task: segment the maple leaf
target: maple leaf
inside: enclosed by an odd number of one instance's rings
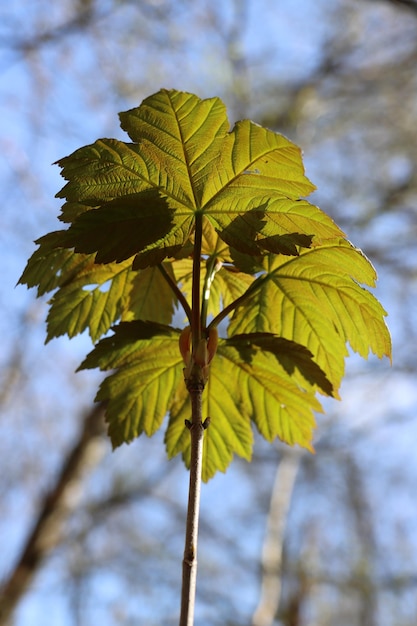
[[[181,454],[188,466],[191,456],[191,441],[183,422],[191,417],[189,382],[182,381],[184,364],[189,376],[199,372],[204,414],[212,419],[204,435],[203,479],[208,480],[217,470],[225,471],[235,454],[250,460],[253,442],[252,425],[269,441],[276,439],[311,450],[315,412],[322,410],[316,393],[338,397],[348,344],[364,358],[372,351],[379,357],[392,354],[384,308],[365,287],[375,287],[376,273],[368,259],[347,240],[332,219],[305,199],[315,188],[305,175],[299,148],[286,138],[248,120],[238,121],[230,131],[224,104],[217,98],[202,100],[193,94],[163,89],[143,101],[140,106],[120,114],[121,125],[131,140],[101,139],[58,161],[67,184],[56,196],[65,200],[59,219],[68,227],[40,238],[19,282],[37,288],[38,296],[53,292],[47,322],[47,340],[65,333],[71,337],[88,329],[95,346],[80,368],[97,367],[104,371],[113,370],[101,385],[96,399],[105,402],[110,437],[115,447],[142,434],[152,435],[170,415],[165,440],[168,455]],[[191,342],[182,345],[184,363],[178,348],[180,330],[170,326],[178,306],[182,307],[191,327],[185,331]],[[209,370],[206,341],[223,321],[228,323],[226,339],[221,339]],[[195,354],[201,369],[192,370]]]
[[[102,371],[117,370],[102,382],[95,400],[106,402],[106,419],[109,424],[109,435],[114,447],[133,440],[143,432],[149,436],[153,435],[159,428],[172,402],[173,395],[182,377],[182,360],[178,348],[179,331],[167,326],[151,322],[134,321],[124,322],[113,328],[114,334],[101,340],[80,366],[79,370],[99,367]]]
[[[314,356],[315,361],[325,372],[335,389],[339,387],[344,371],[344,359],[347,354],[347,343],[364,358],[372,351],[379,357],[391,354],[391,342],[384,320],[386,313],[378,300],[360,285],[375,286],[376,272],[367,258],[347,241],[337,239],[308,250],[301,251],[299,257],[288,258],[280,256],[270,256],[262,258],[262,265],[256,266],[260,275],[257,280],[256,290],[251,284],[251,293],[243,306],[236,309],[228,329],[229,335],[259,332],[272,333],[305,346]]]
[[[217,470],[225,471],[236,453],[249,461],[252,451],[253,439],[251,421],[255,424],[261,434],[270,441],[277,437],[292,445],[297,443],[311,450],[311,435],[315,423],[313,411],[320,411],[321,407],[314,394],[318,385],[324,393],[331,394],[332,388],[324,374],[312,360],[309,352],[296,344],[266,333],[257,334],[237,336],[229,340],[220,340],[217,357],[212,364],[209,380],[204,394],[203,411],[213,419],[204,441],[203,480],[209,480]],[[113,336],[102,339],[78,369],[99,368],[104,371],[114,370],[101,384],[96,399],[107,403],[106,418],[109,423],[109,433],[114,447],[130,441],[144,432],[150,436],[161,426],[166,412],[171,415],[165,437],[168,456],[181,453],[188,466],[190,461],[190,440],[183,422],[191,416],[190,400],[185,386],[182,382],[182,361],[178,349],[179,331],[168,326],[151,322],[134,321],[113,327]],[[299,376],[294,376],[294,370],[298,370]]]
[[[332,393],[331,385],[322,371],[312,360],[310,353],[302,347],[269,334],[253,334],[220,341],[216,357],[211,364],[209,380],[203,397],[203,414],[212,418],[204,438],[203,468],[202,472],[203,480],[208,481],[218,470],[225,472],[235,453],[249,461],[252,453],[253,439],[251,421],[268,441],[278,438],[292,446],[296,443],[312,451],[311,439],[315,421],[313,411],[321,411],[321,406],[315,396],[315,388],[318,384],[327,395]],[[185,387],[181,386],[170,409],[170,418],[165,437],[168,456],[172,456],[181,453],[187,466],[190,462],[190,438],[184,428],[184,420],[190,416],[191,411],[190,400]],[[298,370],[299,376],[293,377],[294,370]]]
[[[47,341],[64,334],[73,337],[88,328],[91,339],[95,342],[118,320],[127,321],[134,319],[150,320],[162,323],[170,323],[172,318],[177,299],[157,267],[151,267],[138,271],[133,271],[131,258],[121,263],[96,264],[94,255],[78,254],[64,248],[56,248],[56,233],[52,233],[38,240],[39,248],[33,253],[19,282],[30,286],[38,286],[38,296],[56,290],[50,301],[50,307],[47,319]],[[171,263],[164,270],[173,277]]]
[[[194,227],[196,214],[204,215],[226,243],[246,253],[259,253],[266,250],[276,253],[298,254],[298,247],[310,247],[315,237],[317,241],[344,235],[333,221],[319,209],[305,201],[298,202],[300,195],[308,195],[316,187],[305,177],[299,148],[284,137],[246,120],[238,122],[231,132],[223,103],[217,98],[202,100],[191,94],[163,90],[143,101],[141,106],[120,114],[121,124],[135,143],[127,143],[113,139],[102,139],[60,160],[63,176],[69,181],[57,196],[67,199],[64,219],[68,220],[68,206],[79,208],[71,213],[74,218],[68,230],[61,233],[60,246],[73,248],[80,253],[96,253],[96,262],[122,261],[135,255],[134,269],[158,263],[167,256],[172,256],[187,243]]]

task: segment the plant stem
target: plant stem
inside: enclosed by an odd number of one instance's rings
[[[189,377],[186,382],[191,401],[191,422],[185,422],[190,430],[191,442],[191,451],[188,504],[182,579],[180,626],[193,626],[194,621],[197,569],[197,549],[202,468],[204,427],[202,417],[202,395],[205,385],[203,370],[201,364],[194,363]],[[200,287],[202,234],[202,215],[197,213],[195,224],[194,251],[192,278],[192,309],[191,313],[192,347],[193,355],[197,349],[202,337],[202,325],[200,304],[201,300]]]
[[[201,385],[197,385],[194,389],[190,384],[189,389],[192,406],[192,420],[190,428],[191,442],[191,452],[188,505],[185,544],[182,574],[182,584],[180,626],[194,626],[194,617],[197,571],[197,552],[199,517],[203,450],[204,427],[202,421],[202,395],[203,389]]]
[[[201,317],[200,302],[201,298],[200,293],[201,257],[202,235],[202,215],[196,213],[195,220],[194,250],[193,257],[192,282],[192,320],[191,324],[193,345],[193,350],[196,349],[201,338]]]

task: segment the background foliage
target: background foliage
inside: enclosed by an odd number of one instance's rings
[[[267,519],[274,520],[275,570],[283,573],[278,622],[284,624],[409,625],[416,615],[417,517],[413,496],[417,467],[413,460],[416,431],[415,347],[417,150],[414,127],[417,112],[416,39],[417,8],[414,2],[385,0],[279,3],[270,0],[222,3],[156,0],[144,2],[67,0],[53,5],[42,0],[28,5],[21,1],[1,7],[2,82],[0,92],[2,116],[0,172],[3,192],[1,241],[4,269],[1,289],[2,315],[0,477],[3,548],[0,575],[10,574],[48,489],[54,485],[64,458],[74,449],[100,377],[92,372],[72,373],[91,345],[86,335],[73,340],[56,339],[43,348],[45,304],[34,302],[31,292],[13,288],[33,247],[28,243],[54,227],[60,202],[52,198],[61,185],[58,170],[48,164],[99,136],[122,137],[114,113],[136,106],[144,97],[163,86],[189,90],[205,98],[217,93],[227,104],[232,120],[247,116],[287,135],[304,149],[307,174],[319,187],[313,198],[372,259],[380,276],[378,295],[388,312],[394,345],[394,366],[350,358],[340,404],[332,405],[320,422],[315,456],[266,447],[256,440],[254,464],[237,463],[225,476],[218,476],[204,490],[197,619],[206,624],[261,624],[259,611],[253,618],[262,587],[261,550]],[[16,625],[42,624],[46,610],[56,624],[177,623],[186,481],[181,463],[165,461],[161,441],[140,440],[112,455],[106,440],[97,434],[61,509],[64,524],[49,538],[52,549],[16,611]],[[276,516],[273,482],[276,471],[281,498]]]

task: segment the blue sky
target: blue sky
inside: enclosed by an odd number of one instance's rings
[[[290,519],[294,532],[289,538],[291,554],[308,550],[306,528],[329,526],[329,517],[336,519],[325,538],[331,547],[348,534],[340,500],[345,487],[336,452],[353,454],[366,476],[366,487],[375,515],[379,545],[385,547],[394,571],[405,566],[404,552],[416,568],[417,518],[413,498],[417,467],[413,461],[416,410],[415,371],[408,368],[415,350],[416,317],[404,314],[404,306],[415,311],[416,282],[404,280],[392,266],[379,263],[379,250],[387,248],[393,260],[404,249],[413,272],[417,262],[410,241],[416,230],[415,204],[409,202],[398,212],[379,212],[390,179],[402,183],[415,175],[415,152],[399,141],[386,145],[388,134],[377,128],[394,122],[383,92],[363,94],[373,78],[364,70],[370,58],[385,63],[386,49],[378,33],[389,42],[400,40],[404,56],[414,22],[403,13],[390,12],[384,3],[335,3],[331,11],[328,3],[304,0],[277,2],[251,0],[239,44],[247,65],[249,84],[249,114],[256,120],[265,108],[282,109],[289,89],[314,71],[338,26],[337,8],[344,7],[348,30],[355,43],[348,59],[356,73],[356,84],[346,70],[346,92],[334,101],[330,78],[319,98],[306,95],[295,138],[304,148],[307,173],[319,188],[314,200],[340,222],[355,243],[374,253],[380,279],[377,292],[387,310],[394,341],[394,367],[386,361],[349,359],[341,403],[330,403],[327,415],[318,419],[316,472],[322,477],[319,483],[310,482],[307,464],[294,496]],[[207,2],[175,3],[170,22],[134,22],[135,6],[126,7],[100,23],[94,36],[74,34],[46,46],[28,60],[6,49],[0,60],[0,172],[2,191],[0,243],[5,270],[0,287],[2,346],[0,361],[4,381],[11,358],[16,358],[22,370],[3,409],[0,443],[1,531],[6,538],[0,575],[6,572],[24,537],[43,491],[51,482],[62,455],[75,437],[79,422],[72,417],[90,405],[100,376],[94,372],[73,373],[90,347],[89,338],[58,339],[44,347],[46,302],[34,303],[34,293],[15,285],[38,236],[59,227],[56,217],[61,203],[53,197],[63,184],[54,161],[101,136],[125,137],[118,125],[117,112],[138,104],[142,98],[164,86],[194,91],[201,96],[221,95],[232,112],[236,103],[231,92],[233,72],[221,32],[230,28],[233,12],[207,11]],[[241,543],[248,570],[240,572],[239,584],[229,593],[241,624],[247,623],[258,596],[258,557],[263,535],[268,492],[273,480],[274,462],[266,463],[255,471],[260,487],[257,495],[250,466],[238,463],[204,487],[202,510],[211,525],[224,525],[225,545]],[[44,602],[55,624],[73,624],[65,582],[69,555],[64,548],[45,568],[18,613],[16,626],[44,624]],[[103,496],[115,476],[143,458],[145,475],[166,462],[160,435],[153,441],[143,439],[106,457],[88,479],[81,503]],[[49,25],[63,22],[70,13],[71,2],[28,4],[19,0],[0,9],[2,42],[30,36],[38,19]],[[139,519],[149,537],[169,535],[166,507],[147,503],[132,509],[132,519]],[[204,578],[229,561],[224,549],[203,527],[201,576],[202,596],[209,590]],[[179,462],[172,461],[172,473],[160,486],[164,497],[174,493],[183,507],[186,499],[186,474]],[[406,125],[416,110],[417,94],[413,99],[411,83],[406,110],[397,123]],[[357,102],[363,102],[363,114],[352,128],[349,111],[357,89]],[[114,580],[91,576],[95,597],[100,597],[100,584],[118,590]],[[181,558],[182,538],[181,525],[168,551]],[[161,614],[176,610],[176,587],[172,588]],[[215,625],[209,602],[202,601],[199,614]],[[117,623],[115,616],[93,616],[86,622]],[[279,454],[260,443],[259,453],[276,460]],[[107,37],[108,29],[126,28],[126,36]],[[403,552],[394,550],[403,527]],[[146,611],[153,612],[157,599],[153,596]],[[97,528],[97,542],[105,537],[105,530]],[[154,26],[154,39],[142,45]],[[104,14],[110,2],[100,6]],[[221,597],[221,587],[212,593]]]

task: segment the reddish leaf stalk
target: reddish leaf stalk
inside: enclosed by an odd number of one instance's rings
[[[195,219],[194,250],[192,277],[192,319],[191,323],[193,346],[193,353],[198,346],[202,335],[201,320],[201,313],[200,304],[201,300],[200,287],[201,263],[202,231],[202,215],[196,212]]]
[[[166,270],[163,264],[161,262],[158,266],[158,268],[164,278],[167,282],[176,297],[181,304],[188,319],[190,324],[192,323],[192,316],[191,309],[183,293],[179,288],[177,284]]]

